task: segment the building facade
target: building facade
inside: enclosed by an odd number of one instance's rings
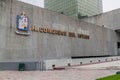
[[[117,10],[111,10],[113,11],[106,12],[102,14],[100,14],[93,16],[81,19],[83,20],[83,21],[94,24],[106,27],[107,28],[114,30],[116,30],[120,29],[120,22],[119,24],[120,20],[120,9],[115,9]]]
[[[44,4],[45,8],[50,9],[50,10],[59,12],[64,14],[68,16],[74,17],[78,17],[79,18],[85,16],[83,17],[87,16],[91,16],[102,13],[103,9],[102,11],[102,0],[45,0]]]
[[[1,65],[3,69],[8,68],[11,66],[12,69],[17,69],[18,62],[26,63],[27,66],[28,64],[29,69],[34,69],[30,66],[41,68],[40,64],[44,64],[45,63],[39,62],[44,60],[65,59],[70,59],[73,57],[92,57],[99,56],[97,57],[104,56],[115,56],[119,55],[117,51],[118,51],[118,47],[117,43],[120,42],[120,38],[119,36],[114,30],[96,25],[82,21],[78,19],[74,19],[56,12],[49,11],[49,10],[38,7],[28,4],[14,0],[1,0],[0,3],[0,46],[0,71],[1,69]],[[6,63],[7,67],[3,67]],[[34,65],[38,63],[40,65]],[[12,66],[15,65],[15,68]]]
[[[103,0],[77,0],[78,8],[78,13],[79,13],[83,16],[91,16],[99,14],[103,12],[102,1]]]

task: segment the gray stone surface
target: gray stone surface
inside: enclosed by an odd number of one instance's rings
[[[30,70],[36,70],[37,62],[0,62],[0,71],[9,70],[19,70],[19,65],[20,63],[24,63],[25,65],[25,70],[29,71]]]
[[[120,29],[120,9],[115,9],[117,10],[114,10],[104,13],[90,17],[82,19],[84,21],[98,25],[103,26],[104,24],[104,27],[115,30],[118,29]]]
[[[12,6],[11,4],[11,0],[1,0],[0,3],[0,50],[0,61],[33,61],[37,61],[49,59],[56,59],[71,58],[71,56],[90,56],[109,55],[117,55],[117,41],[120,41],[119,36],[113,31],[115,30],[108,29],[104,27],[102,27],[89,23],[75,19],[70,18],[64,15],[54,12],[52,12],[48,10],[28,4],[14,0],[12,2]],[[15,34],[16,28],[16,16],[20,14],[23,11],[25,11],[30,20],[30,27],[34,25],[40,27],[40,26],[48,28],[61,30],[69,32],[69,31],[76,32],[77,32],[78,29],[87,30],[89,31],[90,39],[86,40],[87,39],[73,38],[66,36],[64,36],[54,35],[46,33],[34,32],[30,31],[30,36],[26,36],[20,35]]]

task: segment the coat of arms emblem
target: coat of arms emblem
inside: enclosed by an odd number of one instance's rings
[[[29,30],[29,18],[27,17],[25,12],[22,12],[20,16],[19,14],[17,17],[17,29],[16,33],[18,34],[25,35],[30,35]]]

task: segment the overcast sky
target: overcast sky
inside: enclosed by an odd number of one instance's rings
[[[103,10],[104,12],[116,9],[120,8],[120,0],[103,0]]]
[[[105,12],[119,8],[120,8],[120,0],[103,0],[103,11]],[[45,6],[44,5],[43,0],[23,0],[21,1],[27,2],[32,4],[37,5],[41,7]]]

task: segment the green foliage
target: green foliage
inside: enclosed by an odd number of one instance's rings
[[[118,75],[114,75],[102,78],[98,79],[95,80],[120,80],[120,74],[116,74]]]

